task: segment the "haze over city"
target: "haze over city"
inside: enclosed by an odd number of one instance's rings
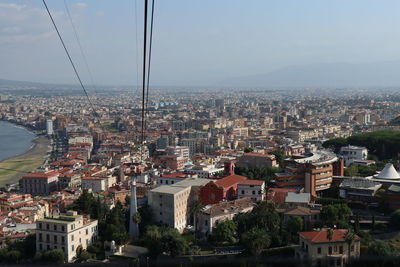
[[[385,2],[360,0],[348,1],[343,0],[326,2],[314,0],[294,1],[251,1],[227,0],[185,1],[170,0],[156,2],[156,12],[151,85],[175,86],[292,86],[395,86],[400,85],[400,44],[400,19],[398,15],[400,3],[394,0]],[[142,49],[143,2],[137,2],[138,40],[136,44],[135,7],[134,1],[121,0],[117,1],[67,1],[96,85],[137,85],[137,60],[140,69],[141,59],[136,57],[136,46],[139,45],[139,56]],[[2,1],[0,3],[0,58],[2,63],[0,67],[0,78],[4,79],[56,83],[76,84],[75,78],[50,23],[41,1]],[[91,83],[81,58],[71,25],[67,18],[63,1],[50,1],[48,4],[86,83]],[[310,78],[313,69],[320,69],[320,74]],[[359,73],[371,79],[360,82]],[[276,74],[284,79],[279,81],[270,78]]]

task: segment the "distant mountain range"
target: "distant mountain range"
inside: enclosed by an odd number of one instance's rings
[[[391,61],[389,62],[382,62],[358,64],[342,63],[327,63],[304,65],[286,67],[265,74],[237,77],[222,81],[217,85],[222,86],[249,87],[263,87],[267,88],[274,87],[375,87],[380,86],[395,87],[400,86],[400,61]]]

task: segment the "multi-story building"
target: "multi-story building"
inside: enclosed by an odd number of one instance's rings
[[[355,161],[362,161],[367,160],[368,154],[368,149],[364,147],[354,146],[348,145],[350,146],[345,146],[340,148],[340,152],[339,153],[341,158],[343,158],[345,166],[349,166],[350,165]]]
[[[0,211],[3,212],[8,212],[26,205],[33,202],[32,196],[29,194],[24,194],[6,193],[2,193],[4,194],[0,194]]]
[[[54,170],[50,171],[36,172],[30,173],[22,177],[20,184],[21,192],[26,194],[37,195],[48,195],[52,192],[58,190],[58,182],[59,172]]]
[[[181,158],[186,159],[188,160],[190,155],[189,148],[190,147],[182,146],[168,146],[166,149],[166,154],[169,155],[174,155]]]
[[[266,167],[273,167],[278,166],[274,155],[255,153],[245,153],[244,155],[238,158],[237,162],[237,166],[240,167],[245,167],[243,166],[259,168]]]
[[[211,180],[192,178],[188,178],[180,182],[170,185],[163,185],[151,190],[149,196],[149,206],[151,207],[156,222],[173,227],[182,232],[186,228],[189,217],[189,206],[192,201],[198,198],[198,194],[199,188]]]
[[[237,186],[237,192],[238,198],[249,198],[254,201],[264,201],[266,196],[265,183],[265,181],[257,180],[246,180],[239,182]]]
[[[53,121],[50,119],[49,118],[46,122],[46,131],[47,135],[52,135],[54,134],[53,125]]]
[[[309,193],[314,197],[317,196],[317,192],[330,188],[333,176],[343,176],[343,161],[330,152],[321,150],[309,154],[300,158],[293,158],[285,160],[285,168],[283,173],[276,173],[275,185],[279,187],[297,188],[299,189],[304,188],[304,192]]]
[[[349,253],[352,259],[360,257],[360,238],[356,235],[351,243],[346,243],[346,234],[348,230],[338,229],[327,230],[323,229],[324,230],[305,232],[299,232],[299,248],[296,249],[296,258],[304,260],[310,260],[312,266],[344,266],[350,260],[348,259]]]
[[[78,215],[76,211],[69,211],[65,214],[60,214],[59,216],[47,217],[46,218],[37,220],[36,225],[36,251],[41,252],[54,249],[60,249],[64,251],[65,258],[67,262],[71,262],[76,255],[78,249],[85,249],[90,245],[94,243],[97,237],[98,228],[97,230],[98,220],[92,220],[88,217],[82,215]]]

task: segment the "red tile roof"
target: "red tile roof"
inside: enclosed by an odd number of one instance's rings
[[[333,229],[333,235],[330,241],[328,238],[328,230],[323,229],[325,230],[315,231],[303,232],[299,232],[299,235],[311,242],[316,243],[338,242],[344,242],[347,231],[348,230],[342,229]],[[356,235],[355,240],[361,240],[359,239],[361,238]]]
[[[252,156],[267,157],[273,157],[275,156],[268,154],[264,154],[251,152],[249,153],[244,153],[245,156]]]
[[[249,185],[262,186],[265,182],[261,180],[245,180],[238,183],[240,185]]]
[[[60,175],[58,171],[48,171],[46,172],[36,172],[30,173],[22,177],[24,179],[34,179],[47,178],[45,179],[52,177]]]
[[[222,187],[227,188],[232,186],[247,179],[246,177],[234,174],[235,175],[231,175],[216,181],[215,184]]]

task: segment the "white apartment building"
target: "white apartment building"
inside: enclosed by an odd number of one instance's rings
[[[346,167],[352,164],[354,161],[367,160],[368,154],[368,149],[364,147],[354,146],[348,145],[350,146],[345,146],[340,148],[340,153],[339,151],[340,156],[344,159],[344,163]]]
[[[215,176],[216,174],[224,171],[224,168],[222,167],[217,167],[214,165],[199,165],[189,169],[185,169],[185,173],[194,174],[198,175],[199,178],[210,178]]]
[[[102,177],[98,177],[94,176],[96,177],[85,177],[81,179],[81,185],[82,189],[92,189],[92,191],[97,193],[103,191],[107,191],[108,188],[116,184],[116,177],[114,176]]]
[[[238,198],[249,198],[254,201],[264,201],[266,196],[265,183],[265,181],[257,180],[246,180],[239,183],[238,182],[237,190],[238,194]]]
[[[149,200],[148,202],[153,212],[155,221],[175,228],[181,232],[185,229],[190,215],[189,212],[189,206],[191,202],[197,198],[197,193],[200,187],[211,181],[211,180],[206,179],[188,178],[180,182],[170,185],[163,185],[151,190],[149,196]]]
[[[60,249],[64,251],[65,258],[67,262],[71,262],[75,256],[78,248],[86,249],[90,245],[94,243],[97,237],[98,229],[97,230],[98,220],[91,220],[89,218],[82,215],[78,215],[76,211],[69,211],[65,214],[60,214],[59,216],[47,217],[36,221],[36,252],[41,252],[54,249]]]
[[[68,143],[70,144],[83,143],[88,143],[93,144],[93,137],[89,135],[85,136],[77,136],[71,137],[68,139]]]
[[[166,149],[166,154],[169,155],[175,155],[182,158],[187,159],[189,159],[190,155],[190,152],[189,147],[185,146],[168,146]]]

